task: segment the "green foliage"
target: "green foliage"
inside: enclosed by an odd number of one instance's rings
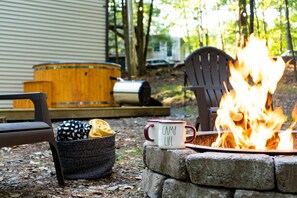
[[[176,27],[182,35],[184,43],[180,48],[185,52],[185,56],[192,51],[202,45],[211,45],[223,49],[234,57],[236,56],[238,25],[238,0],[218,0],[214,1],[196,0],[154,0],[154,6],[149,47],[152,48],[158,44],[163,43],[172,44],[170,30],[172,27]],[[259,38],[266,39],[270,55],[279,55],[287,50],[286,31],[286,26],[284,0],[255,0],[254,35]],[[288,0],[290,16],[291,31],[293,46],[297,46],[297,14],[297,0]],[[144,12],[144,30],[146,30],[148,20],[150,0],[145,0],[143,8]],[[121,0],[116,0],[117,20],[118,25],[122,26]],[[124,53],[124,42],[123,38],[118,37],[120,55]],[[114,45],[114,33],[109,31],[109,42],[111,49]],[[109,19],[111,24],[113,17],[113,10],[111,6],[114,1],[110,1],[110,15]],[[134,1],[134,20],[136,23],[136,14],[138,1]],[[247,0],[247,12],[249,16],[249,5]],[[118,31],[122,33],[120,28]],[[217,15],[210,15],[215,13]]]
[[[196,21],[196,27],[188,27],[187,34],[185,34],[183,38],[185,42],[185,49],[189,49],[192,50],[200,46],[199,42],[201,35],[204,46],[206,44],[206,40],[205,36],[208,31],[208,45],[212,45],[221,48],[224,46],[225,50],[229,51],[233,54],[236,50],[236,37],[238,26],[237,22],[238,8],[238,0],[217,0],[210,10],[205,7],[204,1],[196,0],[183,0],[179,1],[175,0],[171,1],[165,0],[160,1],[164,4],[171,5],[172,11],[177,15],[184,20],[184,28],[186,29],[188,24],[192,24],[192,20]],[[255,36],[256,36],[262,39],[267,39],[268,48],[271,55],[278,55],[286,50],[286,31],[284,11],[284,5],[282,1],[276,0],[255,0],[256,11],[254,24],[255,32]],[[297,2],[294,0],[289,0],[291,29],[291,33],[293,40],[293,45],[296,46],[297,38],[297,31],[293,31],[297,28]],[[218,11],[224,11],[224,13],[220,19],[220,26],[215,29],[208,29],[206,23],[214,23],[205,17],[209,12],[214,12]],[[223,16],[225,15],[232,16],[232,18]],[[171,23],[170,27],[177,24]],[[200,35],[197,33],[199,30],[202,34]],[[221,38],[220,33],[221,31],[223,33]],[[249,8],[247,4],[247,10]],[[282,23],[280,24],[280,19]]]

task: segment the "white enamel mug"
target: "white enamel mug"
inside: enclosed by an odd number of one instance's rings
[[[158,128],[159,122],[161,120],[151,119],[149,120],[147,120],[147,124],[144,129],[144,135],[147,141],[148,145],[158,145],[158,134],[159,126]]]
[[[158,145],[160,148],[167,149],[176,149],[185,148],[185,143],[188,143],[193,142],[196,136],[196,131],[195,127],[188,125],[186,125],[186,121],[175,121],[163,120],[165,121],[160,120],[158,126],[159,130],[158,134]],[[192,131],[193,135],[190,139],[186,139],[187,134],[186,133],[187,129],[193,130]]]

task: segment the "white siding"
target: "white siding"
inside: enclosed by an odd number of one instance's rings
[[[0,0],[0,94],[23,92],[23,82],[33,80],[33,71],[32,66],[39,63],[54,61],[88,61],[105,62],[106,24],[106,0],[8,0]],[[13,106],[11,101],[0,101],[0,108]]]

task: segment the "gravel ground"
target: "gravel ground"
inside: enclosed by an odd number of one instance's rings
[[[110,125],[112,129],[121,131],[116,136],[116,162],[113,168],[113,172],[111,176],[106,178],[94,180],[66,180],[66,186],[62,188],[58,186],[50,150],[47,143],[40,143],[32,145],[23,145],[11,148],[4,148],[0,149],[0,197],[145,197],[141,189],[141,174],[144,168],[142,158],[143,144],[144,142],[143,129],[149,117],[140,117],[136,118],[105,119]],[[183,115],[173,115],[163,119],[184,119]],[[53,124],[55,128],[59,123],[57,122]],[[191,119],[190,115],[187,119]]]
[[[62,188],[58,186],[57,182],[51,154],[48,144],[42,143],[31,145],[24,145],[0,149],[0,197],[99,197],[145,197],[141,189],[141,174],[144,168],[142,156],[143,146],[144,141],[143,130],[147,120],[152,117],[139,117],[135,118],[105,119],[110,125],[112,129],[121,131],[116,136],[116,162],[113,168],[113,172],[110,177],[93,180],[66,180],[66,186]],[[279,89],[274,95],[274,106],[282,107],[287,116],[296,102],[296,96],[297,84],[294,78],[292,68],[289,68],[281,82],[286,88]],[[177,71],[165,72],[157,70],[151,72],[145,79],[151,83],[152,90],[162,84],[171,84],[175,83],[181,85],[183,84],[183,75],[182,71]],[[171,115],[167,117],[158,117],[162,119],[184,120],[193,126],[196,115],[195,111],[191,113],[183,108],[181,103],[174,103],[174,100],[171,104]],[[186,106],[196,110],[195,102],[188,102]],[[60,123],[55,121],[53,124],[54,128]]]

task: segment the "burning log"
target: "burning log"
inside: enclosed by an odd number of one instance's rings
[[[223,148],[228,148],[245,149],[255,149],[255,145],[251,144],[248,144],[246,140],[242,138],[244,137],[243,135],[241,138],[235,137],[233,133],[231,132],[223,132],[225,133],[221,134],[221,138],[219,138],[211,145],[212,147]],[[250,133],[250,130],[247,130],[247,133]]]
[[[279,133],[275,133],[271,138],[267,140],[266,147],[267,150],[272,150],[277,148],[278,146],[279,140],[280,142],[280,138],[278,134]]]
[[[232,119],[235,123],[237,123],[243,120],[244,116],[242,112],[236,112],[238,113],[230,112],[230,115]]]
[[[291,128],[293,129],[297,121],[297,104],[296,102],[292,111],[292,117],[293,121],[294,121],[290,127]]]
[[[266,110],[272,110],[273,108],[273,102],[272,95],[269,91],[267,94],[267,100],[265,106]]]

